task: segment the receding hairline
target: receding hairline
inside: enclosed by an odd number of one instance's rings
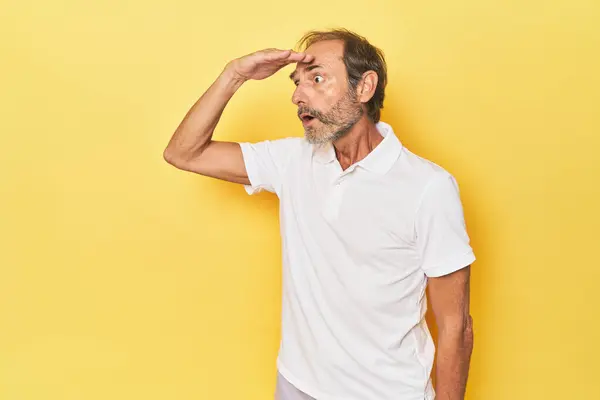
[[[338,28],[339,29],[325,30],[313,30],[306,33],[298,40],[296,46],[299,51],[304,50],[316,43],[326,41],[340,41],[344,47],[348,37],[360,37],[360,36],[346,29]]]

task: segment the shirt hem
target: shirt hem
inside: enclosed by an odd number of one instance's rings
[[[315,399],[320,400],[349,400],[329,396],[309,386],[295,377],[283,364],[278,357],[276,362],[279,373],[291,384],[299,390],[309,396]]]
[[[471,249],[467,252],[459,256],[456,256],[447,261],[444,265],[424,270],[428,277],[438,277],[449,274],[465,267],[469,265],[476,260],[474,253]]]
[[[292,385],[305,394],[317,400],[351,400],[346,398],[333,397],[325,394],[309,386],[295,377],[283,364],[279,357],[278,357],[276,361],[277,368],[279,373]],[[432,386],[431,391],[425,390],[423,393],[423,400],[435,400],[436,396]]]

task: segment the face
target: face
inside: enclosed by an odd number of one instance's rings
[[[314,56],[314,60],[307,64],[298,64],[296,69],[290,76],[296,86],[292,99],[293,103],[298,106],[298,115],[304,125],[306,139],[312,144],[322,144],[335,141],[345,135],[360,119],[364,112],[362,105],[357,99],[355,93],[348,85],[346,69],[343,60],[343,41],[329,40],[316,43],[307,48],[305,52]]]

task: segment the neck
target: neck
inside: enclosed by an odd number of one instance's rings
[[[336,156],[343,170],[366,157],[383,139],[382,135],[378,131],[374,123],[365,115],[341,138],[333,142]]]

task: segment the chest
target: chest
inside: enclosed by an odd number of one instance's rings
[[[415,195],[399,175],[381,175],[363,169],[351,167],[343,171],[338,165],[331,163],[327,165],[311,165],[291,170],[286,180],[287,184],[282,193],[281,205],[284,217],[306,228],[305,234],[311,235],[314,240],[321,245],[341,249],[352,254],[354,259],[363,259],[372,262],[379,260],[384,263],[388,260],[398,261],[410,255],[414,247],[414,212],[416,208]]]

